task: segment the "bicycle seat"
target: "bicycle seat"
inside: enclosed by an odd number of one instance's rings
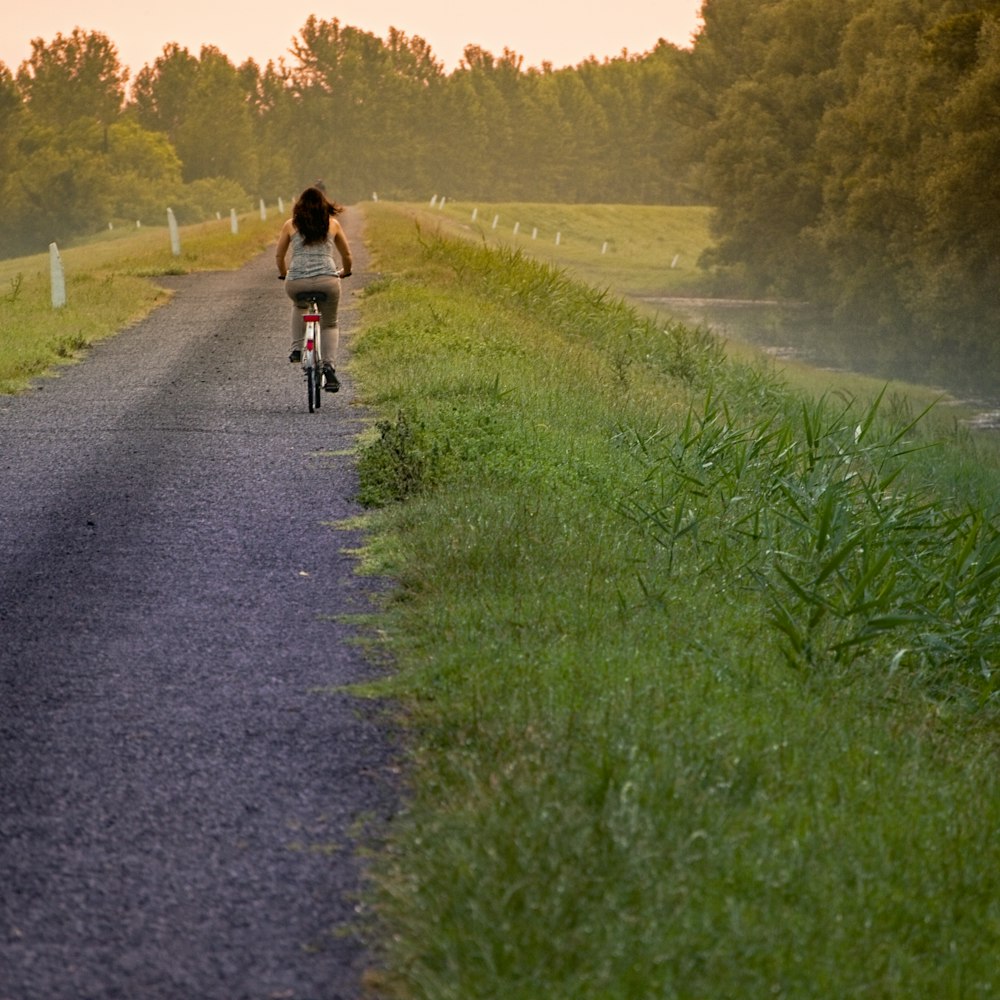
[[[319,304],[325,302],[328,296],[325,292],[319,291],[298,291],[295,296],[296,301],[300,304],[308,304],[312,302]]]

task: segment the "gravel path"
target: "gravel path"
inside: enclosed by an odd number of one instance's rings
[[[146,321],[95,348],[84,361],[18,398],[0,398],[0,1000],[200,1000],[356,998],[370,957],[356,934],[360,869],[354,851],[367,823],[387,820],[396,807],[391,729],[371,704],[330,689],[373,676],[349,626],[334,616],[370,610],[379,582],[358,577],[348,550],[361,542],[356,533],[323,526],[357,514],[355,473],[349,450],[364,418],[347,372],[341,390],[310,416],[299,368],[287,364],[288,306],[269,251],[238,272],[163,279],[177,294]],[[359,270],[345,283],[341,346],[354,323],[351,297],[365,278],[363,246],[355,231]]]

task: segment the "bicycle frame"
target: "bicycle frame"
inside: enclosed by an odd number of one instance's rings
[[[303,294],[303,299],[308,303],[307,310],[303,316],[304,328],[304,341],[302,355],[302,367],[307,386],[309,413],[313,412],[321,406],[323,376],[321,331],[322,319],[316,293]]]
[[[313,309],[304,315],[305,333],[303,356],[303,367],[312,397],[310,412],[321,405],[322,371],[321,326],[321,316],[313,303]]]

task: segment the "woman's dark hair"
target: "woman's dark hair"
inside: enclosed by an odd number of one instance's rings
[[[304,190],[294,205],[292,217],[293,224],[306,243],[320,242],[325,241],[329,233],[329,219],[343,211],[343,207],[330,201],[319,187],[312,186]]]

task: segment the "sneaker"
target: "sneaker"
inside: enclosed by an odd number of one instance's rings
[[[295,348],[290,351],[289,357],[289,363],[299,363],[301,360],[302,354],[300,349]]]
[[[333,368],[327,365],[324,368],[325,383],[324,388],[326,392],[337,392],[340,387],[337,377]]]

